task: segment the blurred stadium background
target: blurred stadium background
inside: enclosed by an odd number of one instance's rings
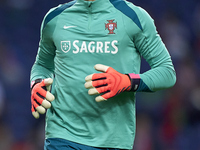
[[[154,19],[158,30],[172,57],[177,74],[177,84],[171,89],[152,94],[148,93],[137,93],[137,130],[134,150],[200,150],[200,81],[199,77],[200,71],[200,0],[130,0],[135,4],[145,8]],[[68,0],[0,0],[0,150],[42,150],[44,138],[44,115],[38,121],[32,117],[30,109],[30,95],[29,82],[30,70],[35,58],[38,46],[41,22],[46,12],[52,7],[56,6],[60,3],[64,3]],[[146,62],[142,61],[142,72],[149,68]]]

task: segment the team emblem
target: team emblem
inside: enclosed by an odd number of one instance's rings
[[[66,53],[71,49],[71,45],[70,41],[61,41],[61,48],[64,53]]]
[[[113,22],[114,20],[115,19],[111,20],[106,20],[108,21],[107,25],[105,22],[105,30],[108,29],[109,31],[108,35],[109,34],[116,34],[114,33],[115,27],[117,30],[117,22]]]

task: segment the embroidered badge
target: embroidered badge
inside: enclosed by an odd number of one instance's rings
[[[113,22],[114,20],[115,19],[111,20],[107,20],[108,22],[109,23],[105,23],[105,30],[108,29],[109,31],[108,35],[109,34],[115,34],[114,31],[116,28],[117,30],[117,22]]]
[[[71,49],[71,45],[70,41],[61,41],[61,50],[65,53],[66,53]]]

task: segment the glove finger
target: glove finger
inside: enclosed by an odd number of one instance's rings
[[[38,119],[40,116],[38,112],[36,111],[34,112],[32,112],[32,114],[34,117],[34,118]]]
[[[37,110],[35,108],[39,106],[38,102],[37,101],[32,94],[31,98],[31,102],[33,107],[32,108],[32,112],[35,111]]]
[[[85,81],[91,81],[92,79],[93,74],[91,74],[85,77]]]
[[[88,80],[85,84],[85,88],[88,88],[86,89],[100,86],[107,85],[108,84],[106,79],[102,79],[104,80],[89,81]]]
[[[35,102],[36,100],[38,104],[39,103],[41,105],[44,99],[45,98],[43,98],[36,94],[33,95]]]
[[[115,96],[112,92],[108,92],[100,96],[102,97],[102,98],[106,100],[114,96]]]
[[[106,79],[107,75],[108,74],[102,73],[97,73],[89,75],[85,78],[85,81],[88,81],[102,79]]]
[[[51,85],[47,85],[49,86],[46,86],[46,90],[49,91],[51,90]]]
[[[107,78],[108,74],[106,73],[95,73],[97,74],[93,74],[92,79],[92,81],[97,80],[102,80]]]
[[[40,114],[44,114],[46,111],[44,107],[40,105],[41,106],[36,107],[36,109]]]
[[[92,81],[87,81],[84,85],[86,89],[91,88],[93,88]]]
[[[40,115],[39,114],[35,109],[36,108],[32,105],[31,109],[32,113],[33,116],[37,119],[38,119]]]
[[[32,112],[32,114],[34,117],[34,118],[38,119],[40,116],[38,112],[36,111],[34,112]]]
[[[106,99],[101,96],[97,96],[95,99],[96,102],[106,101],[108,99]]]
[[[95,87],[105,86],[108,85],[108,80],[106,79],[101,79],[103,80],[98,80],[92,81],[92,86]]]
[[[46,86],[48,86],[52,84],[53,83],[53,79],[49,78],[45,79],[43,81]]]
[[[31,95],[32,94],[35,98],[37,94],[38,96],[38,94],[43,97],[47,97],[46,96],[47,91],[41,87],[43,87],[43,86],[37,85],[33,88]],[[40,84],[40,83],[39,82],[39,84]],[[42,84],[41,83],[41,85],[42,85]],[[45,84],[44,86],[45,87]]]
[[[32,103],[31,110],[32,112],[36,111]]]
[[[46,99],[51,102],[55,99],[54,95],[48,91],[46,93]]]
[[[106,85],[108,86],[103,86],[96,88],[95,89],[99,92],[97,93],[102,93],[110,91],[111,87],[110,85]]]
[[[100,94],[97,90],[96,88],[91,88],[93,89],[88,90],[88,94],[91,95]]]
[[[41,105],[45,108],[47,109],[51,107],[51,103],[45,99],[44,99]]]
[[[89,95],[93,95],[102,93],[107,92],[110,90],[110,86],[101,86],[103,87],[93,88],[89,89],[88,93]]]
[[[96,64],[94,67],[97,71],[106,72],[108,71],[106,70],[110,67],[105,65],[100,64]]]
[[[37,94],[32,94],[39,103],[41,104],[43,100],[44,99],[39,96],[45,97],[48,101],[53,101],[55,99],[54,95],[50,93],[50,92],[45,90],[41,88],[38,90],[39,91],[34,93],[39,93],[39,95]]]

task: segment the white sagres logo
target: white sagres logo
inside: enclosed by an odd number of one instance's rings
[[[81,41],[77,40],[73,41],[72,44],[74,46],[71,46],[71,41],[61,41],[61,50],[65,53],[69,52],[72,48],[72,52],[75,54],[80,53],[107,53],[116,54],[118,52],[118,48],[117,46],[118,42],[117,40],[101,42],[102,41],[96,41],[98,42],[92,41],[88,43],[86,41],[82,41],[82,44]],[[77,45],[82,45],[80,46]]]

